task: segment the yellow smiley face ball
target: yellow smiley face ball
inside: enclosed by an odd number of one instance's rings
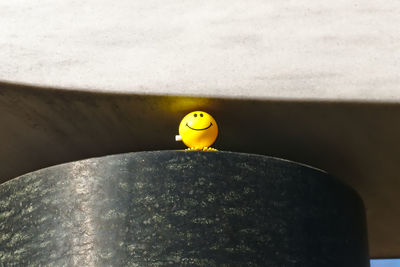
[[[189,147],[196,147],[200,148],[207,147],[211,146],[215,141],[217,137],[218,133],[218,127],[216,122],[213,117],[209,114],[203,111],[195,111],[186,115],[182,120],[179,126],[179,134],[184,144]]]

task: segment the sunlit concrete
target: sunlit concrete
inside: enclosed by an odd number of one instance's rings
[[[78,88],[87,90],[171,94],[267,98],[275,97],[283,98],[400,100],[399,78],[400,66],[400,37],[398,29],[400,22],[400,3],[395,0],[365,1],[328,1],[306,0],[265,1],[223,0],[219,1],[173,0],[114,1],[108,0],[77,1],[73,0],[17,0],[13,1],[0,1],[0,80],[29,83],[58,87]]]

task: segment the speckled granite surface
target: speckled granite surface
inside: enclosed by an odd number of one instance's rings
[[[320,171],[290,162],[262,156],[225,152],[156,151],[124,154],[69,163],[37,171],[12,180],[0,186],[0,263],[7,266],[45,265],[52,266],[273,266],[323,266],[362,267],[369,266],[367,247],[365,217],[362,203],[353,190]]]

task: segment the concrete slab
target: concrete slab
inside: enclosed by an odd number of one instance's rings
[[[0,1],[0,80],[56,87],[78,88],[87,90],[166,94],[202,95],[227,97],[341,99],[400,100],[399,78],[400,66],[400,36],[398,30],[400,23],[400,3],[395,0],[376,1],[346,0],[324,2],[313,0],[298,1],[228,0],[215,1],[175,0],[118,1],[100,0],[77,1],[73,0],[54,1],[50,0],[19,0],[15,1]]]

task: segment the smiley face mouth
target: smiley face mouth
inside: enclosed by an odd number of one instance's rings
[[[199,129],[193,128],[188,125],[188,123],[186,123],[186,126],[191,129],[196,131],[200,131],[205,130],[211,127],[213,125],[210,121],[210,125],[208,127]]]

